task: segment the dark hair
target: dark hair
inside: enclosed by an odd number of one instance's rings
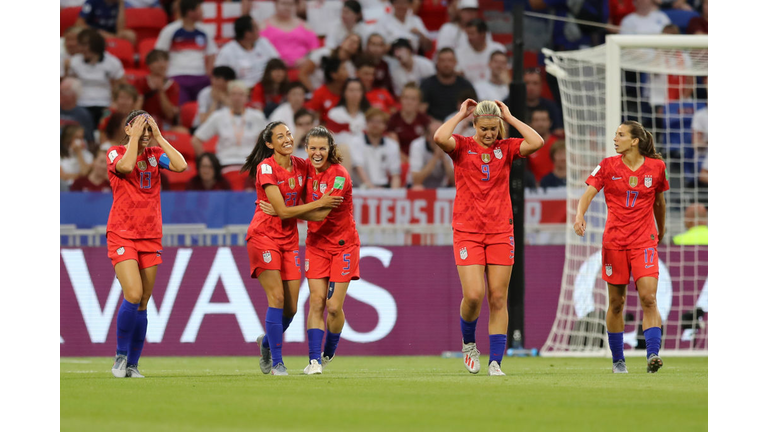
[[[79,124],[68,124],[61,127],[60,140],[60,158],[65,158],[70,156],[69,148],[73,139],[75,135],[78,130],[85,129]]]
[[[242,40],[245,36],[245,33],[252,31],[255,29],[254,21],[251,15],[242,15],[234,21],[235,40],[238,41]]]
[[[535,112],[542,112],[542,111],[547,113],[550,120],[551,121],[552,121],[552,117],[550,114],[549,110],[545,107],[541,105],[538,106],[533,108],[530,112],[530,117],[531,121]]]
[[[456,98],[457,103],[463,103],[466,99],[470,99],[477,100],[477,95],[475,91],[472,87],[461,90],[457,95],[457,100]]]
[[[359,83],[361,87],[362,93],[362,97],[360,103],[360,110],[365,113],[371,106],[366,96],[365,87],[362,82],[359,78],[348,78],[345,82],[342,88],[341,93],[341,97],[338,104],[335,106],[342,106],[347,108],[347,104],[346,97],[345,93],[350,83],[355,82]]]
[[[328,161],[332,164],[340,164],[343,159],[337,152],[337,146],[333,134],[324,127],[322,126],[316,126],[309,131],[304,139],[305,139],[305,146],[308,151],[309,139],[312,138],[325,138],[327,141],[329,146]]]
[[[180,17],[184,18],[188,12],[193,11],[201,4],[203,3],[203,0],[181,0],[179,6]]]
[[[653,135],[643,127],[643,125],[635,121],[628,120],[621,123],[621,125],[629,126],[631,139],[639,139],[638,148],[640,154],[644,156],[662,160],[661,154],[657,153],[655,148]]]
[[[236,73],[231,67],[227,66],[218,66],[213,68],[212,73],[213,77],[225,79],[227,81],[231,81],[236,79]]]
[[[376,68],[377,65],[373,57],[369,54],[363,54],[356,59],[355,64],[356,70],[364,67],[369,67]]]
[[[307,91],[306,87],[299,81],[290,81],[286,86],[285,94],[286,94],[295,89],[298,88],[302,89],[306,95]]]
[[[125,134],[124,131],[124,125],[123,118],[113,114],[109,118],[106,124],[104,132],[107,138],[111,140],[112,136],[113,137],[119,132],[121,136],[118,142],[123,140]]]
[[[403,38],[399,38],[393,42],[390,50],[392,55],[394,53],[395,49],[400,48],[406,48],[413,52],[413,47],[408,39]]]
[[[556,140],[551,146],[549,151],[550,159],[550,160],[554,162],[554,156],[557,152],[561,150],[566,151],[566,144],[564,140]]]
[[[197,156],[196,161],[196,167],[200,167],[203,157],[207,157],[213,166],[214,173],[214,177],[217,182],[222,180],[222,169],[221,164],[217,157],[214,153],[204,152]],[[196,177],[200,177],[199,170]]]
[[[294,123],[300,118],[307,115],[311,116],[313,119],[313,121],[317,119],[317,116],[315,112],[311,110],[306,109],[308,108],[301,107],[295,112],[293,117],[294,121]]]
[[[267,147],[266,143],[272,141],[274,128],[279,125],[285,125],[284,121],[274,121],[269,123],[259,135],[256,143],[252,151],[246,159],[244,164],[239,172],[248,172],[251,178],[255,178],[258,173],[257,169],[259,164],[265,159],[271,156],[274,152],[274,150]]]
[[[103,61],[106,48],[106,41],[99,31],[93,28],[87,28],[78,33],[77,37],[78,43],[88,46],[88,50],[99,56],[99,62]]]
[[[332,74],[337,73],[340,68],[343,67],[343,62],[336,56],[327,56],[322,58],[321,64],[324,74],[326,84],[333,82]]]
[[[362,8],[359,2],[355,0],[346,0],[343,5],[343,7],[349,9],[354,13],[358,15],[358,19],[357,22],[359,22],[363,21],[362,14]]]
[[[466,26],[467,28],[472,27],[473,27],[480,33],[485,33],[488,31],[488,27],[485,21],[479,18],[476,18],[469,21]]]
[[[501,55],[505,57],[506,60],[508,57],[506,53],[500,50],[496,50],[492,52],[489,58],[489,60],[493,58],[494,56]]]
[[[266,64],[261,82],[265,96],[270,95],[279,94],[284,95],[287,91],[289,83],[287,71],[288,69],[284,61],[279,58],[272,58]],[[282,70],[286,72],[284,79],[280,82],[274,82],[271,76],[271,72],[275,70]]]
[[[351,54],[350,59],[355,64],[357,60],[363,53],[363,41],[361,37],[355,33],[349,33],[344,39],[338,46],[331,51],[331,55],[338,56],[342,45],[345,40],[350,37],[355,36],[359,39],[358,46],[356,52]]]
[[[437,53],[438,58],[441,54],[448,52],[450,52],[455,58],[456,56],[455,51],[450,47],[442,47]]]
[[[164,60],[169,61],[169,53],[165,51],[161,50],[154,49],[148,53],[145,58],[145,62],[148,66],[155,62],[160,60]]]

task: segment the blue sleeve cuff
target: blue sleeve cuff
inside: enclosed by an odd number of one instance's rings
[[[165,169],[168,170],[170,165],[170,161],[166,153],[164,153],[160,156],[159,161],[160,168],[161,167]]]

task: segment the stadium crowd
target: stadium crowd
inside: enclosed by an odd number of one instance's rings
[[[60,141],[62,190],[109,192],[104,151],[124,139],[122,120],[133,109],[144,109],[155,118],[169,140],[190,163],[185,173],[169,173],[162,187],[173,190],[244,190],[254,186],[238,171],[268,121],[286,121],[298,144],[312,127],[320,123],[336,134],[344,164],[358,188],[418,188],[453,187],[453,163],[432,141],[437,126],[453,116],[465,99],[498,99],[507,102],[511,77],[511,27],[501,18],[512,0],[345,0],[336,21],[321,38],[313,31],[311,14],[325,3],[302,0],[241,0],[239,17],[206,19],[203,8],[234,0],[61,0]],[[555,80],[545,74],[540,47],[569,50],[602,44],[607,33],[640,34],[686,33],[707,34],[707,0],[585,0],[578,11],[566,0],[522,0],[527,10],[608,24],[605,28],[527,17],[525,48],[526,120],[546,141],[545,147],[528,159],[527,186],[547,188],[565,185],[566,162],[563,117]],[[691,135],[696,162],[690,181],[707,184],[707,107],[696,106],[688,124],[678,125]],[[706,101],[706,77],[698,84],[670,85],[657,104],[662,108],[693,96],[676,88],[699,88],[698,101]],[[234,29],[225,38],[222,23]],[[463,124],[455,132],[462,133],[472,125]],[[297,147],[295,154],[306,158],[303,148]]]

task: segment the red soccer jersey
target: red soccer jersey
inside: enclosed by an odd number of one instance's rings
[[[328,119],[327,115],[329,110],[336,106],[339,102],[341,98],[341,95],[337,95],[331,92],[325,84],[314,91],[312,98],[305,103],[305,107],[318,113],[321,122],[325,123]]]
[[[669,189],[665,163],[661,160],[646,157],[644,162],[634,173],[625,165],[621,155],[606,158],[597,166],[585,183],[594,187],[599,191],[603,188],[608,212],[603,238],[603,248],[616,250],[655,247],[658,243],[658,232],[653,211],[656,194]]]
[[[429,125],[430,117],[423,113],[418,113],[413,122],[409,124],[403,118],[399,111],[391,116],[387,128],[388,131],[393,132],[398,136],[401,152],[409,155],[410,146],[411,142],[419,137],[423,136]]]
[[[397,109],[399,105],[389,91],[383,88],[374,88],[366,93],[366,97],[371,105],[371,106],[382,110],[387,113],[391,113],[393,109]]]
[[[160,96],[158,90],[153,90],[149,87],[148,78],[144,78],[136,83],[137,92],[144,96],[143,109],[155,119],[163,119],[167,122],[173,122],[174,118],[166,118],[163,112]],[[180,94],[180,87],[178,83],[171,79],[166,79],[162,90],[165,94],[171,104],[178,107]]]
[[[153,239],[162,237],[162,223],[160,193],[161,189],[160,164],[167,168],[167,157],[161,147],[146,147],[143,152],[137,155],[136,165],[130,173],[125,174],[119,173],[116,169],[116,165],[125,155],[127,147],[123,146],[113,146],[107,152],[108,176],[113,194],[113,202],[108,219],[107,232],[113,232],[121,237],[129,239]]]
[[[551,134],[543,147],[536,152],[528,156],[528,165],[529,169],[535,177],[537,182],[540,182],[542,178],[551,172],[554,168],[553,162],[551,159],[549,151],[552,145],[558,138]]]
[[[308,221],[308,234],[306,242],[307,246],[327,250],[345,249],[353,245],[360,245],[353,214],[352,183],[349,173],[341,164],[332,164],[323,172],[316,172],[315,167],[309,166],[306,185],[307,189],[306,202],[312,202],[318,200],[329,190],[332,195],[345,197],[343,203],[338,207],[332,210],[323,221],[316,222]]]
[[[456,187],[456,195],[453,212],[453,228],[460,231],[474,233],[496,233],[513,231],[513,215],[509,190],[509,179],[511,163],[516,158],[524,157],[520,154],[520,146],[524,139],[512,138],[497,140],[490,148],[484,148],[472,138],[453,134],[457,146],[449,155],[454,162],[454,171]]]
[[[255,185],[258,200],[269,202],[265,190],[265,186],[274,185],[278,187],[283,198],[286,206],[290,207],[298,205],[303,189],[306,176],[306,161],[295,156],[291,156],[293,170],[289,171],[277,164],[273,155],[260,163],[257,167],[257,175]],[[287,247],[298,241],[297,219],[293,218],[282,220],[277,216],[266,215],[257,204],[246,238],[256,235],[264,235]]]

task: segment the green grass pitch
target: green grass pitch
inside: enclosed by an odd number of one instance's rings
[[[627,358],[630,375],[612,375],[610,358],[505,358],[502,365],[507,377],[487,377],[487,357],[481,359],[483,366],[478,376],[467,373],[460,358],[420,357],[344,357],[340,354],[321,375],[307,376],[301,374],[307,357],[285,357],[290,377],[277,377],[260,373],[257,358],[235,357],[144,357],[139,366],[146,379],[116,379],[110,373],[112,358],[60,358],[60,431],[230,431],[481,431],[707,431],[708,358],[665,357],[665,366],[656,374],[646,374],[644,358]]]

